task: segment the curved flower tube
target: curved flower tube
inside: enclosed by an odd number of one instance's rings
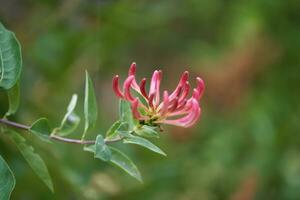
[[[173,92],[169,93],[167,90],[163,91],[162,97],[162,101],[160,101],[161,97],[160,87],[162,78],[162,70],[155,70],[151,79],[149,92],[146,91],[146,78],[143,78],[139,85],[137,82],[135,77],[136,73],[136,64],[132,63],[129,69],[128,76],[124,82],[122,92],[119,86],[119,77],[117,74],[113,79],[113,89],[117,97],[130,102],[134,118],[138,120],[142,121],[146,124],[153,125],[168,124],[183,127],[190,127],[196,123],[199,119],[201,114],[201,109],[199,103],[199,101],[204,93],[205,87],[204,81],[199,77],[196,78],[196,86],[193,90],[192,97],[187,98],[190,92],[191,87],[188,81],[189,77],[189,72],[185,71],[182,75],[177,86]],[[134,90],[136,95],[131,92]]]

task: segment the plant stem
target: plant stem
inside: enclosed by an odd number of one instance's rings
[[[30,127],[25,125],[10,121],[9,121],[5,119],[0,119],[0,123],[5,124],[5,125],[13,127],[19,129],[28,131],[30,128]]]
[[[78,144],[82,145],[89,144],[95,144],[95,141],[93,140],[80,140],[68,138],[63,137],[56,135],[52,135],[48,138],[58,141],[73,144]],[[17,129],[28,131],[30,131],[30,126],[25,125],[11,121],[10,121],[6,119],[0,119],[0,123]],[[117,142],[123,139],[124,138],[120,138],[122,137],[111,140],[105,140],[105,144]]]
[[[49,136],[51,139],[56,140],[62,142],[70,143],[75,144],[95,144],[95,141],[93,140],[80,140],[68,138],[63,137],[56,135],[53,135]]]

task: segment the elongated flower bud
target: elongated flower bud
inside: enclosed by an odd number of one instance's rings
[[[117,74],[113,79],[113,89],[116,95],[120,98],[124,98],[124,96],[120,90],[119,85],[119,77]]]
[[[133,74],[132,76],[130,76],[125,80],[123,88],[124,88],[124,93],[125,99],[129,101],[133,101],[134,99],[131,94],[131,90],[130,92],[132,82],[134,78]]]
[[[205,88],[205,84],[203,80],[199,77],[197,77],[196,81],[197,79],[197,89],[199,93],[199,96],[198,101],[202,96],[203,95]]]
[[[139,86],[140,88],[140,90],[143,96],[147,99],[149,98],[146,91],[146,78],[143,78]]]
[[[133,62],[130,67],[128,72],[128,76],[133,76],[131,75],[135,76],[136,72],[136,64],[137,63]]]
[[[164,115],[168,112],[169,104],[169,96],[167,91],[164,91],[163,98],[163,102],[161,110],[161,114]]]

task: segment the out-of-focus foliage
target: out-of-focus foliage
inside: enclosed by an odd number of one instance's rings
[[[237,200],[260,199],[298,199],[300,195],[300,127],[299,123],[300,109],[300,61],[299,57],[300,47],[300,5],[298,1],[262,0],[246,1],[216,1],[176,0],[156,1],[68,0],[64,1],[0,0],[0,21],[15,32],[22,44],[23,60],[23,71],[21,83],[22,101],[15,120],[30,124],[40,116],[45,116],[51,120],[53,128],[59,126],[59,116],[63,115],[70,95],[84,88],[84,73],[86,68],[94,80],[99,102],[99,119],[93,133],[88,133],[87,138],[105,132],[117,117],[118,102],[111,89],[111,79],[115,73],[124,74],[132,61],[136,61],[138,65],[139,75],[149,75],[156,67],[164,70],[164,80],[163,87],[174,87],[181,72],[187,69],[193,71],[192,76],[200,75],[206,82],[207,88],[202,104],[202,119],[194,129],[164,128],[166,133],[159,142],[159,146],[168,154],[168,159],[142,150],[138,147],[124,149],[127,155],[136,161],[144,177],[144,184],[140,184],[103,162],[94,159],[92,155],[75,146],[56,143],[52,145],[46,145],[33,138],[33,145],[42,155],[53,177],[55,193],[51,194],[24,162],[10,141],[3,141],[0,134],[0,148],[1,154],[16,174],[17,184],[11,199],[174,199],[178,200],[211,199],[230,199]],[[0,114],[5,114],[7,107],[6,95],[0,93]],[[78,105],[83,105],[83,99],[78,99]],[[77,109],[83,112],[83,106]]]

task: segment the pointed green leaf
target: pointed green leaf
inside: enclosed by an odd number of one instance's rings
[[[141,127],[135,128],[134,131],[137,135],[150,138],[159,138],[159,134],[155,129],[157,128],[149,126],[145,125],[144,125]]]
[[[134,144],[139,145],[148,149],[152,151],[162,155],[165,156],[167,155],[158,147],[152,143],[148,140],[144,138],[136,136],[131,136],[131,137],[124,139],[123,142],[126,143]]]
[[[9,116],[15,114],[19,107],[20,101],[20,95],[19,82],[17,82],[12,88],[7,91],[9,104],[9,109],[7,113],[4,115]]]
[[[22,65],[21,50],[20,44],[16,38],[14,33],[8,30],[0,23],[0,88],[7,90],[10,89],[16,84],[20,77]]]
[[[94,145],[87,145],[85,146],[84,147],[84,151],[91,152],[91,153],[95,153],[96,149],[96,146]]]
[[[109,148],[105,143],[104,139],[102,135],[98,135],[96,139],[95,148],[95,158],[98,158],[104,161],[109,161],[111,158],[111,152]]]
[[[10,198],[10,196],[15,186],[15,179],[13,173],[6,162],[5,161],[0,154],[0,199],[3,200],[9,200]]]
[[[50,142],[49,135],[51,134],[51,130],[49,124],[48,119],[44,118],[40,118],[32,124],[29,130],[32,133],[37,136],[42,140],[46,142]]]
[[[53,133],[53,134],[63,136],[65,136],[71,133],[78,127],[80,120],[79,115],[78,117],[74,111],[74,110],[76,106],[78,97],[77,94],[74,94],[68,106],[67,111],[67,112],[64,117],[59,128],[56,128]]]
[[[118,135],[118,131],[123,124],[121,121],[116,121],[109,129],[106,133],[106,138],[110,139],[116,137]]]
[[[142,182],[142,178],[140,173],[138,169],[134,163],[123,153],[117,149],[112,147],[109,147],[112,153],[110,162],[117,166],[123,170],[131,176],[135,178],[139,181]]]
[[[130,103],[126,101],[122,100],[120,100],[119,107],[120,118],[122,122],[126,122],[128,125],[128,130],[132,130],[135,124],[131,109]]]
[[[123,137],[131,137],[132,135],[131,136],[131,131],[118,131],[118,135],[119,135]]]
[[[53,184],[47,167],[45,163],[39,154],[35,153],[33,147],[27,144],[25,138],[24,138],[17,133],[13,131],[10,131],[12,138],[16,144],[19,150],[29,165],[40,179],[41,179],[52,192],[54,192]]]
[[[138,169],[134,163],[123,153],[117,149],[110,146],[108,147],[111,153],[111,157],[109,162],[110,162],[123,170],[131,176],[135,178],[139,181],[142,182],[142,178],[140,173]],[[83,149],[88,152],[95,153],[96,151],[96,145],[91,145],[83,147],[85,148]]]
[[[94,89],[93,83],[90,77],[89,76],[87,70],[86,73],[85,89],[84,108],[85,124],[84,133],[81,139],[84,139],[86,134],[89,130],[95,126],[97,120],[98,114],[97,109],[97,101]]]

